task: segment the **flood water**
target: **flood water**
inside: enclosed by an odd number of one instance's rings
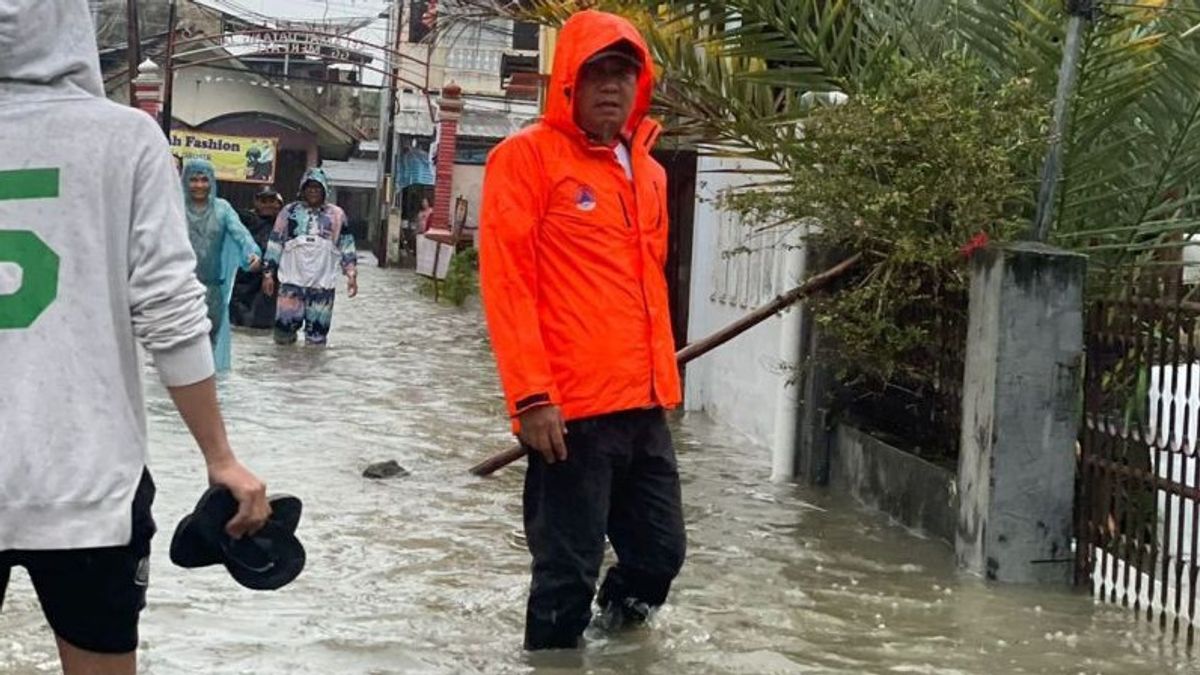
[[[205,487],[202,461],[153,375],[147,371],[152,464],[159,491],[154,510],[161,531],[155,539],[148,610],[143,614],[141,672],[157,674],[561,673],[1143,673],[1194,672],[1192,659],[1127,610],[1096,605],[1088,596],[1064,591],[996,589],[955,573],[949,547],[912,534],[828,490],[770,485],[768,452],[697,414],[675,419],[690,542],[690,558],[667,607],[657,616],[653,630],[596,639],[582,653],[531,659],[520,650],[528,561],[521,532],[519,465],[484,481],[467,475],[467,466],[510,441],[480,311],[442,307],[419,295],[411,272],[379,269],[364,259],[359,299],[339,298],[328,350],[275,346],[266,334],[237,333],[234,371],[220,383],[235,450],[268,482],[271,491],[299,494],[306,506],[299,534],[308,551],[308,568],[298,580],[278,593],[256,593],[237,586],[221,567],[186,571],[172,566],[166,554],[172,530]],[[24,572],[17,570],[0,621],[0,673],[42,673],[56,670],[53,641]],[[394,458],[413,472],[410,477],[377,483],[360,477],[367,463]]]

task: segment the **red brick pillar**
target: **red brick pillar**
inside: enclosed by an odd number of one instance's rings
[[[439,114],[440,134],[435,171],[435,197],[430,222],[430,228],[450,230],[453,194],[453,169],[456,152],[456,139],[459,121],[463,108],[461,87],[452,83],[443,88],[439,104]]]
[[[162,109],[163,88],[164,82],[160,69],[152,60],[148,59],[137,67],[138,74],[131,84],[138,108],[157,119]]]

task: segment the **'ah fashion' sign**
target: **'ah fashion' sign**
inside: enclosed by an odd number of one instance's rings
[[[274,182],[275,166],[278,143],[277,138],[254,138],[237,136],[215,135],[177,129],[171,131],[171,145],[173,154],[181,159],[202,158],[212,162],[218,180],[236,182],[269,184]]]

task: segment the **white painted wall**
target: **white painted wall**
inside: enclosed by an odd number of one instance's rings
[[[467,199],[468,205],[467,227],[474,229],[478,228],[484,172],[484,166],[457,164],[453,168],[453,195],[451,203],[452,209],[456,199],[461,197]]]
[[[795,233],[776,230],[762,231],[758,224],[741,222],[739,216],[717,209],[713,201],[727,188],[753,183],[755,176],[737,172],[766,168],[760,163],[701,157],[698,164],[697,203],[693,247],[691,300],[688,334],[689,342],[707,336],[803,280],[803,249],[787,250],[778,245],[785,240],[795,244]],[[777,460],[792,454],[796,388],[786,385],[790,374],[781,367],[786,362],[793,363],[798,355],[800,312],[793,310],[780,317],[772,318],[687,366],[686,409],[704,412],[746,434],[754,444],[776,448]],[[791,472],[784,460],[774,464],[777,479],[791,479]]]

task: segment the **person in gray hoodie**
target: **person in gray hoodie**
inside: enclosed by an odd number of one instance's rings
[[[135,673],[139,612],[144,605],[150,540],[156,529],[150,511],[155,488],[148,472],[145,410],[138,345],[144,346],[202,453],[210,483],[228,486],[239,502],[239,511],[226,528],[236,538],[259,529],[269,516],[264,484],[238,461],[230,447],[216,395],[204,288],[197,282],[177,174],[167,143],[153,118],[105,99],[87,0],[0,0],[0,601],[12,566],[26,568],[56,639],[65,674],[114,675]]]

